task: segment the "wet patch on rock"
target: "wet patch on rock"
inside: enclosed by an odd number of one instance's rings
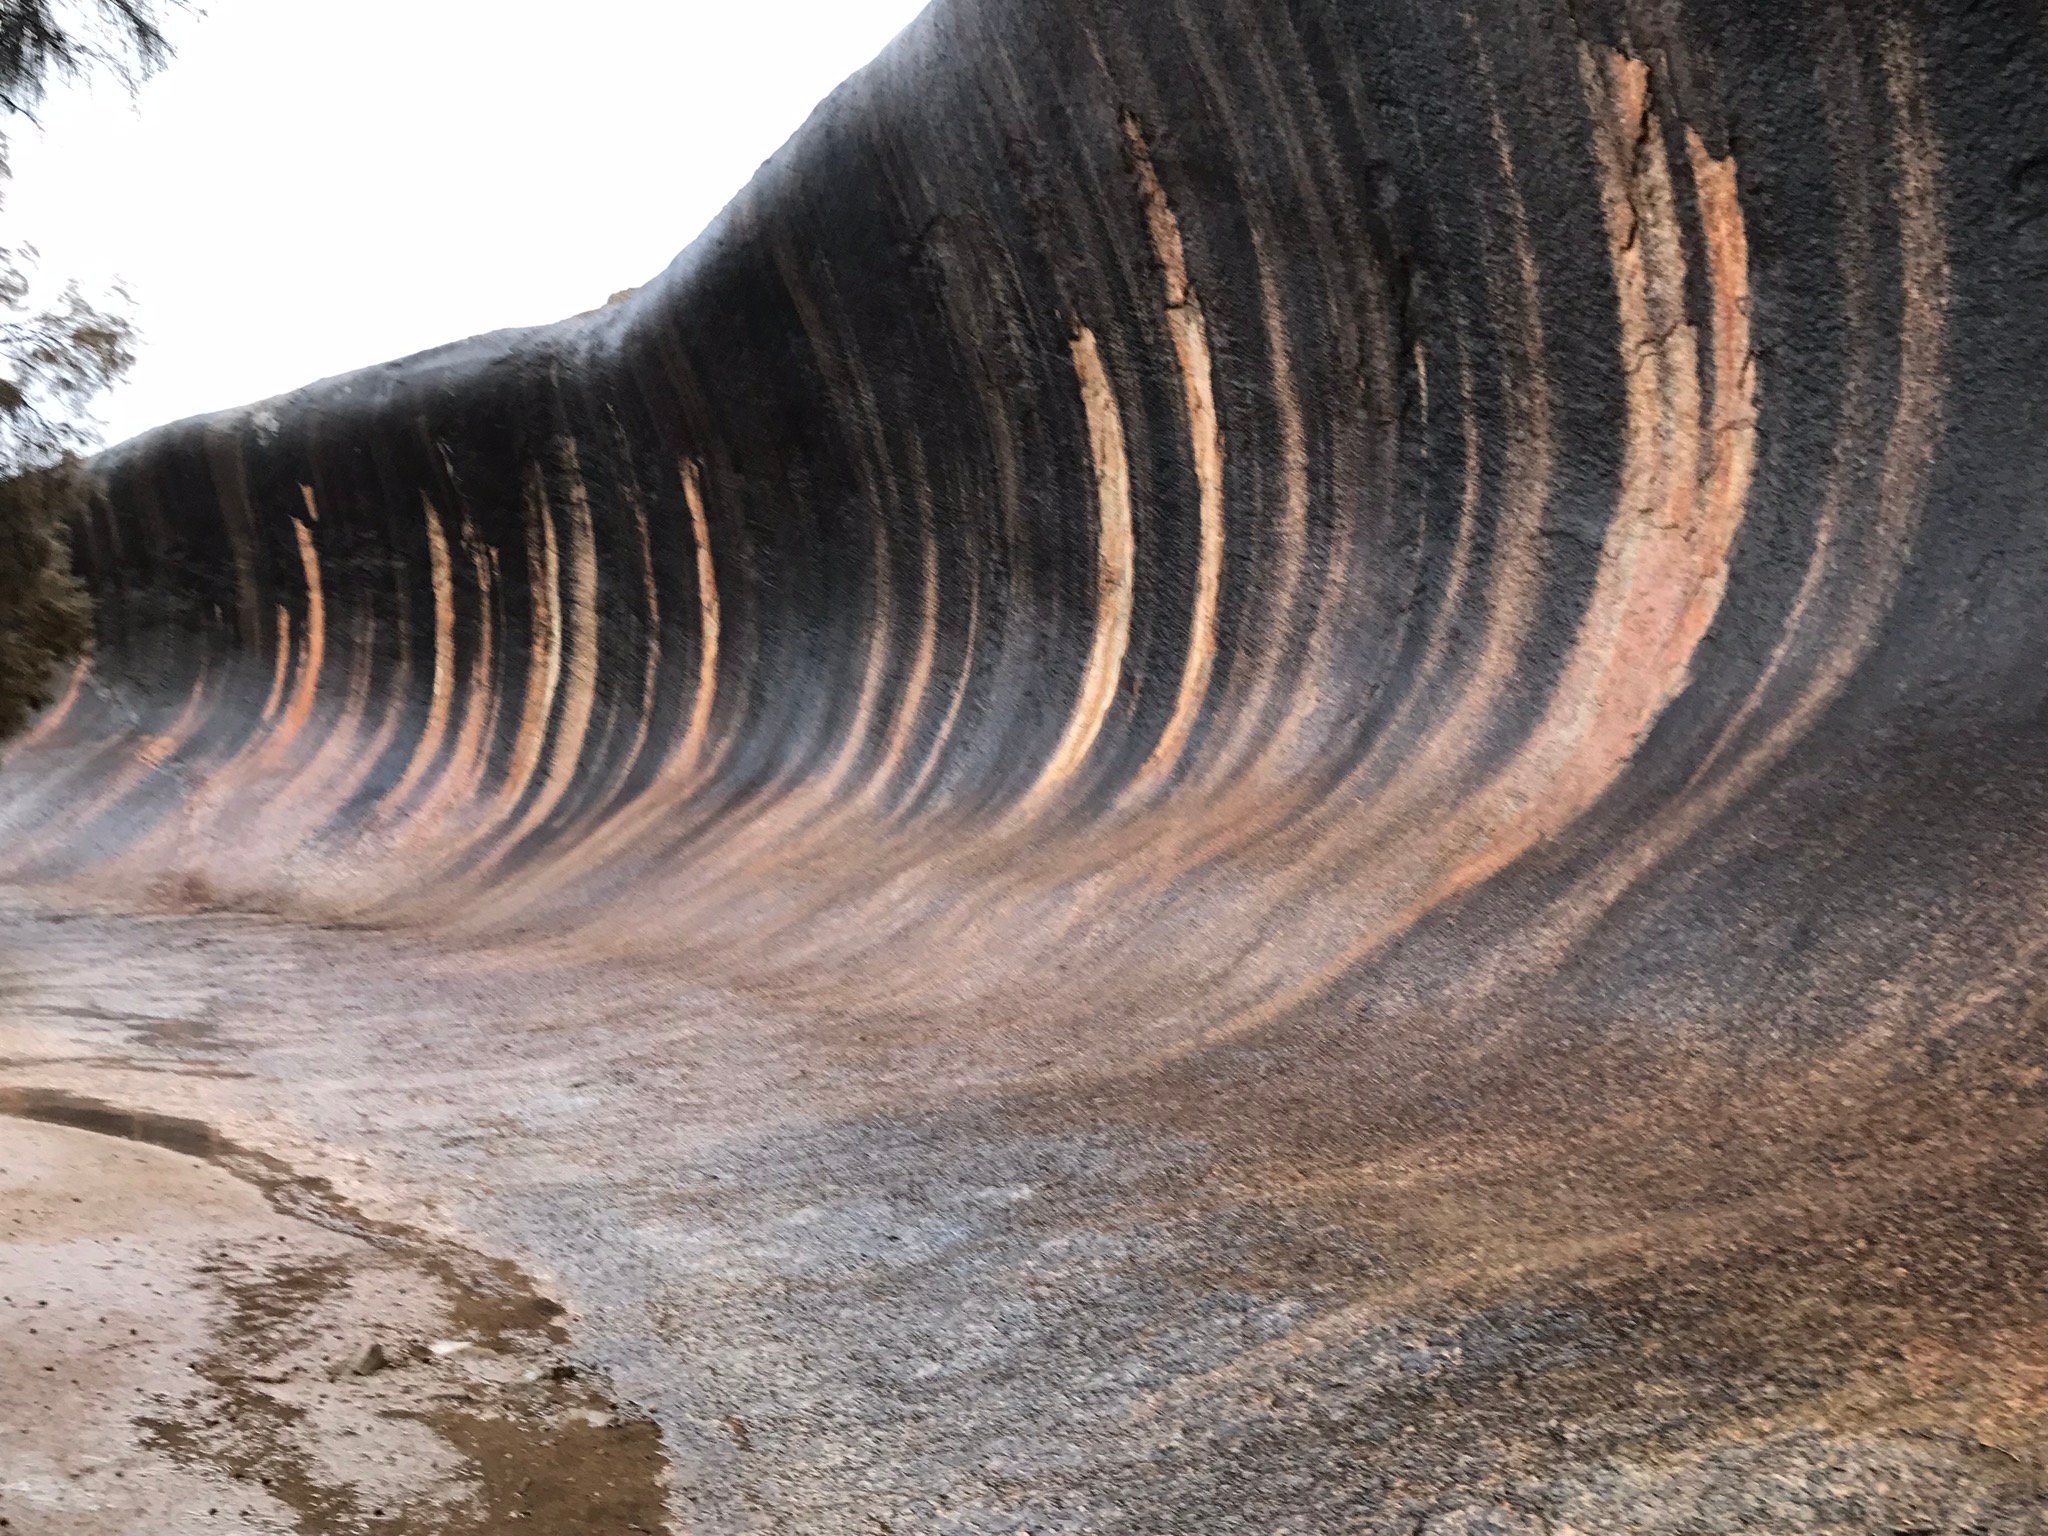
[[[41,1090],[0,1088],[0,1220],[0,1332],[22,1365],[7,1393],[9,1480],[0,1489],[0,1517],[25,1530],[56,1520],[67,1530],[288,1531],[314,1536],[489,1536],[526,1529],[570,1536],[664,1531],[665,1464],[656,1427],[569,1359],[562,1311],[513,1266],[360,1215],[325,1185],[226,1141],[205,1125]]]

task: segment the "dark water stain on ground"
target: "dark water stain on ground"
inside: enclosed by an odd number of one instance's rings
[[[214,1320],[210,1345],[192,1365],[202,1383],[178,1402],[134,1420],[145,1443],[178,1463],[227,1478],[288,1508],[304,1536],[494,1536],[517,1530],[593,1536],[665,1530],[665,1462],[658,1429],[568,1360],[563,1311],[514,1266],[355,1212],[327,1184],[233,1143],[202,1122],[134,1111],[51,1090],[0,1086],[0,1115],[138,1142],[213,1164],[255,1186],[279,1214],[321,1230],[302,1248],[278,1236],[276,1253],[225,1241],[199,1269],[208,1295],[194,1299]],[[373,1344],[376,1363],[366,1370],[362,1352]]]

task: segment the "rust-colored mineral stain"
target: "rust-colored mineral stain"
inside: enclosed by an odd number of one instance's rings
[[[1098,546],[1095,566],[1093,634],[1081,674],[1080,686],[1066,726],[1023,805],[1035,808],[1059,790],[1081,767],[1103,728],[1121,679],[1131,620],[1134,552],[1130,481],[1120,410],[1092,331],[1079,327],[1070,342],[1073,364],[1087,421],[1092,477],[1095,484]]]
[[[403,808],[432,765],[438,760],[448,727],[455,685],[455,602],[450,554],[440,515],[431,500],[422,495],[421,506],[429,559],[429,580],[434,602],[433,637],[433,667],[426,720],[403,773],[382,799],[382,805],[394,811]]]
[[[696,772],[706,748],[717,698],[721,637],[721,612],[715,559],[711,542],[699,468],[694,461],[685,459],[678,465],[690,522],[698,602],[699,634],[698,664],[688,727],[672,758],[674,776],[685,782]]]
[[[1141,125],[1127,113],[1122,123],[1147,225],[1164,284],[1165,315],[1182,381],[1188,433],[1198,491],[1198,553],[1187,649],[1173,711],[1156,744],[1135,777],[1134,788],[1145,791],[1172,774],[1186,748],[1207,695],[1216,655],[1216,634],[1225,545],[1223,450],[1205,318],[1188,276],[1180,227],[1157,175]]]

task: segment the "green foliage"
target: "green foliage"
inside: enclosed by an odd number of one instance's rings
[[[31,118],[53,78],[77,79],[95,73],[109,73],[132,87],[168,59],[170,47],[161,29],[160,16],[166,7],[153,0],[0,0],[0,113]],[[171,6],[181,6],[184,0],[168,0]]]
[[[74,457],[0,481],[0,741],[20,730],[50,698],[52,684],[61,669],[81,652],[90,639],[91,621],[86,595],[70,569],[67,531],[88,506],[94,483],[90,472]]]
[[[90,640],[90,611],[85,593],[70,569],[68,529],[87,506],[93,478],[76,456],[98,440],[90,404],[134,364],[134,330],[123,314],[94,305],[73,282],[52,301],[37,299],[33,245],[0,244],[0,475],[12,477],[0,482],[0,741],[20,730],[47,700],[52,680]],[[131,88],[169,57],[160,15],[182,0],[0,0],[0,124],[17,117],[31,120],[53,81],[107,73]],[[0,127],[0,178],[6,175],[4,127]]]
[[[44,467],[96,444],[97,430],[89,411],[93,400],[133,365],[135,331],[125,316],[94,306],[72,282],[51,305],[32,301],[34,249],[0,247],[0,472]]]

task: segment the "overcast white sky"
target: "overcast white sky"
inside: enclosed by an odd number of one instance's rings
[[[335,373],[494,328],[545,322],[593,307],[664,268],[836,84],[868,61],[923,8],[920,0],[207,0],[205,16],[174,19],[178,56],[132,103],[116,84],[60,87],[42,114],[46,132],[18,131],[4,234],[40,246],[46,271],[97,285],[124,278],[144,337],[138,367],[100,411],[110,443],[165,420],[244,403]]]

